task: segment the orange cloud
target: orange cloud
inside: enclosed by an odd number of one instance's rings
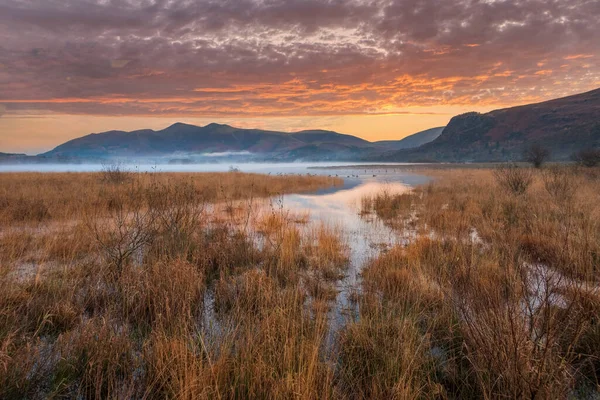
[[[566,60],[570,60],[581,59],[592,58],[595,56],[592,54],[577,54],[575,55],[570,55],[563,58]]]

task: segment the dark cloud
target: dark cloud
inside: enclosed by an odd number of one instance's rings
[[[459,104],[508,104],[572,93],[600,86],[600,2],[592,0],[522,0],[474,0],[452,1],[426,0],[204,0],[3,0],[0,4],[0,103],[13,110],[48,110],[67,113],[131,115],[240,115],[256,113],[267,115],[324,115],[372,113],[415,105]]]

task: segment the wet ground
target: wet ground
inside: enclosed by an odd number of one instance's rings
[[[405,240],[404,236],[394,231],[375,216],[361,214],[361,199],[385,192],[391,195],[407,192],[414,186],[427,183],[431,178],[406,170],[407,164],[382,164],[377,166],[356,164],[346,167],[341,164],[331,163],[287,163],[285,164],[246,164],[236,165],[216,164],[141,166],[124,166],[126,170],[156,172],[222,172],[234,169],[241,172],[261,173],[271,175],[305,174],[330,176],[342,178],[345,182],[340,186],[327,188],[308,194],[292,194],[272,199],[272,203],[276,202],[278,207],[293,214],[310,216],[306,228],[313,224],[324,224],[334,227],[343,233],[345,243],[348,247],[349,263],[344,278],[335,283],[338,293],[335,303],[330,312],[330,335],[328,342],[333,343],[335,333],[356,310],[356,306],[350,298],[360,290],[360,273],[367,263],[382,251]],[[9,167],[2,166],[0,171],[73,172],[101,171],[102,165],[80,165],[58,164],[56,165],[25,165]],[[218,323],[214,316],[212,291],[208,290],[205,300],[204,326],[211,326],[212,333],[218,335]],[[263,206],[269,207],[266,201]]]
[[[263,168],[240,168],[240,172],[254,172],[283,175],[288,174],[318,174],[343,178],[344,184],[340,186],[327,188],[308,194],[288,194],[264,203],[263,207],[281,208],[284,212],[289,212],[293,215],[308,215],[308,222],[303,224],[304,229],[310,229],[311,225],[323,223],[341,232],[349,253],[349,264],[343,278],[336,282],[337,297],[329,313],[330,319],[330,327],[327,342],[329,348],[334,343],[336,333],[357,311],[357,305],[351,298],[360,291],[360,278],[362,270],[370,260],[375,258],[383,251],[406,240],[405,236],[393,230],[372,214],[364,215],[361,211],[361,200],[366,197],[372,197],[383,192],[393,195],[410,191],[413,186],[428,183],[429,177],[391,168],[369,169],[359,169],[355,167],[348,169],[342,167],[312,168],[308,165],[296,165],[280,165]],[[212,335],[218,336],[220,328],[212,307],[214,303],[210,289],[205,300],[204,326],[211,326]]]
[[[398,194],[409,191],[413,186],[427,183],[431,178],[382,168],[379,170],[311,169],[311,173],[343,177],[345,184],[341,187],[331,188],[312,194],[291,194],[283,197],[283,207],[292,211],[301,213],[308,212],[312,221],[339,227],[345,237],[345,241],[349,248],[349,265],[344,278],[337,283],[338,295],[330,313],[331,321],[329,343],[333,343],[335,333],[356,310],[356,305],[351,301],[351,297],[360,290],[360,273],[367,263],[382,251],[404,240],[403,236],[394,231],[373,215],[361,215],[361,200],[366,197],[371,197],[383,192]]]

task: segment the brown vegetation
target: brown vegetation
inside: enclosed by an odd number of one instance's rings
[[[118,202],[128,198],[133,202],[137,201],[135,196],[150,193],[172,189],[176,186],[182,190],[181,196],[194,197],[195,202],[217,202],[238,200],[252,197],[257,198],[267,197],[294,192],[307,192],[342,183],[341,179],[321,176],[296,175],[270,176],[259,174],[233,173],[139,173],[129,172],[116,168],[98,173],[0,173],[0,221],[2,225],[14,223],[35,223],[53,221],[76,221],[87,215],[113,209],[122,206]],[[133,189],[136,193],[129,193]]]
[[[572,159],[577,163],[582,166],[586,167],[590,167],[590,168],[598,166],[600,163],[600,148],[592,148],[590,149],[584,149],[577,152],[573,154]]]
[[[600,180],[576,169],[559,167],[539,172],[510,167],[497,170],[461,170],[431,171],[439,180],[401,196],[382,195],[372,201],[375,212],[395,228],[404,229],[408,220],[419,233],[418,238],[407,246],[394,248],[365,268],[360,318],[348,326],[342,341],[342,350],[355,361],[347,384],[367,397],[373,396],[403,398],[426,397],[479,398],[561,398],[585,396],[599,389],[600,339],[598,335],[600,315],[600,223]],[[396,338],[403,338],[404,346],[390,347]]]
[[[555,398],[586,397],[598,391],[600,364],[600,201],[600,181],[594,171],[560,167],[540,171],[521,168],[422,171],[437,177],[433,182],[399,195],[383,192],[361,202],[364,214],[375,214],[410,241],[390,248],[365,266],[360,284],[350,296],[357,306],[344,325],[332,333],[331,314],[350,257],[343,230],[285,210],[279,203],[254,202],[256,196],[317,187],[335,182],[326,178],[272,177],[240,174],[168,175],[135,174],[116,184],[93,174],[25,174],[0,176],[3,196],[0,248],[0,398],[326,398]],[[16,198],[43,205],[36,213],[15,204]]]
[[[549,149],[545,147],[539,143],[534,143],[525,148],[523,155],[524,160],[532,164],[536,168],[540,168],[547,161],[551,154]]]
[[[296,393],[312,398],[331,391],[333,376],[319,355],[328,328],[323,298],[313,282],[322,270],[343,269],[347,261],[339,230],[324,226],[304,227],[305,221],[275,208],[265,214],[252,199],[294,191],[312,190],[341,182],[333,178],[298,176],[267,176],[236,173],[218,174],[119,174],[95,174],[0,174],[1,205],[0,273],[0,398],[82,397],[87,398],[212,398],[289,396]],[[320,285],[332,291],[334,278],[325,273]],[[261,234],[251,224],[267,226]],[[269,227],[260,220],[274,220]],[[213,331],[213,324],[219,325],[218,334]]]

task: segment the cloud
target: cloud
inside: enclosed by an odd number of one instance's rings
[[[580,0],[566,2],[546,0],[503,1],[367,0],[5,0],[0,3],[0,101],[15,111],[46,110],[62,113],[104,115],[178,115],[201,116],[284,115],[353,115],[400,111],[406,107],[445,104],[510,104],[563,95],[593,88],[600,79],[600,69],[593,55],[600,53],[600,3]]]

